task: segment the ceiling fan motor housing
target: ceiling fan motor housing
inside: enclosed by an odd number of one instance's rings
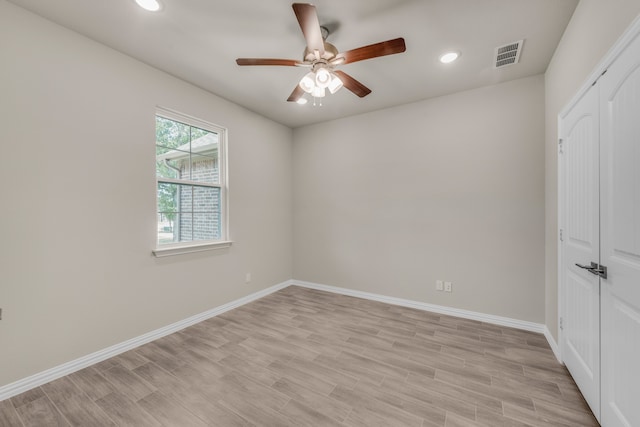
[[[319,58],[316,56],[316,52],[308,49],[310,48],[305,48],[304,55],[303,54],[304,61],[311,62],[313,63],[319,59],[325,59],[323,60],[329,61],[337,56],[339,50],[335,46],[328,42],[324,41],[324,51],[325,51],[323,55],[319,55]]]

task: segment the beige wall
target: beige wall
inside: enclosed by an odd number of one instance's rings
[[[2,197],[0,204],[0,307],[4,308],[0,328],[0,386],[183,319],[291,278],[292,272],[292,132],[293,131],[0,0],[0,133]],[[171,108],[229,128],[231,238],[235,242],[229,250],[157,259],[150,254],[155,241],[155,215],[154,114],[156,105]],[[244,284],[245,272],[252,272],[253,283]]]
[[[557,115],[578,91],[606,53],[640,12],[640,0],[581,0],[564,34],[545,75],[546,146],[545,155],[545,294],[546,325],[557,340],[558,309],[557,252],[557,228],[558,224],[557,213]]]
[[[544,319],[544,94],[542,75],[294,130],[294,279],[348,288],[541,323]],[[453,293],[435,292],[436,279],[453,281]]]

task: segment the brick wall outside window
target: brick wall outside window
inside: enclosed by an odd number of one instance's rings
[[[180,232],[183,240],[213,240],[221,238],[220,193],[219,188],[181,186],[180,191],[180,209],[183,213],[180,217]],[[191,177],[188,176],[188,158],[180,164],[180,179],[189,179],[193,181],[210,182],[217,182],[219,173],[218,162],[212,159],[193,161],[192,166]],[[193,210],[193,214],[188,213]]]

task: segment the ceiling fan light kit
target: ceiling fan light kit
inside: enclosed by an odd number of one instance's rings
[[[332,76],[326,68],[320,68],[316,73],[315,80],[315,85],[321,88],[327,88],[331,80]]]
[[[343,82],[337,75],[323,66],[320,66],[307,74],[299,81],[299,87],[305,92],[316,98],[323,98],[326,94],[326,89],[328,89],[331,94],[335,94],[339,89],[343,87]]]
[[[335,94],[338,90],[342,88],[344,84],[340,78],[334,74],[332,79],[330,83],[329,84],[328,88],[331,94]]]
[[[312,72],[310,72],[307,74],[300,80],[299,85],[305,92],[310,93],[312,92],[315,86],[315,74]]]
[[[323,98],[325,95],[325,89],[317,86],[311,91],[311,95],[315,98]]]
[[[304,75],[286,101],[302,104],[307,102],[299,102],[303,98],[305,93],[309,94],[315,98],[323,98],[326,94],[326,88],[333,95],[343,86],[359,97],[364,97],[372,91],[355,79],[341,70],[335,70],[336,66],[393,54],[401,53],[406,50],[404,39],[398,38],[342,52],[325,40],[329,33],[327,27],[320,27],[315,6],[311,4],[295,3],[292,6],[297,19],[307,44],[302,61],[287,59],[255,58],[237,58],[236,63],[240,66],[271,65],[276,66],[295,66],[310,67],[311,71]]]

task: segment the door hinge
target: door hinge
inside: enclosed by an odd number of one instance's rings
[[[559,147],[559,154],[563,154],[563,144],[564,142],[562,138],[561,137],[558,141]]]
[[[559,319],[559,326],[560,330],[563,330],[563,319],[561,316]]]
[[[595,86],[599,80],[608,70],[609,69],[605,69],[596,79],[592,84],[591,86]]]
[[[559,232],[559,238],[562,243],[564,241],[563,230],[564,229],[560,229]]]

